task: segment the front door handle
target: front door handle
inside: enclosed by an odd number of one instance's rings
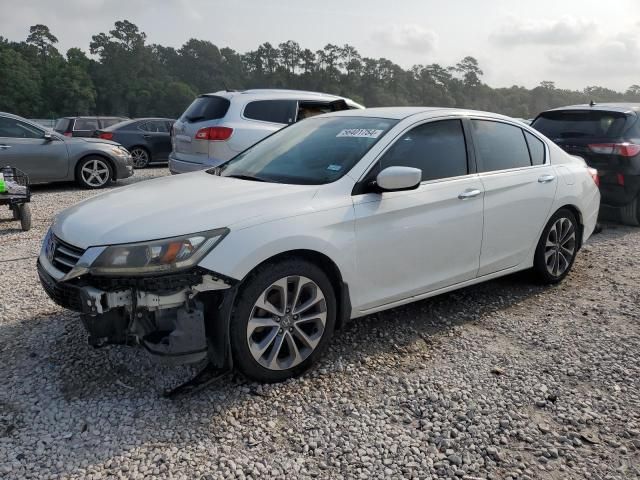
[[[538,178],[538,182],[541,183],[547,183],[552,182],[555,178],[555,176],[554,175],[546,174],[548,175],[543,175]]]
[[[481,190],[477,189],[468,189],[458,195],[458,198],[462,200],[475,197],[481,194]]]
[[[0,144],[0,149],[8,149],[12,147],[10,145]]]
[[[151,135],[147,134],[144,134],[143,137],[146,138],[151,138]]]

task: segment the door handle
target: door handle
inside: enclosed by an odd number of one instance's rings
[[[0,149],[8,149],[12,147],[10,145],[0,144]]]
[[[481,194],[481,190],[477,189],[468,189],[458,195],[458,198],[462,200],[475,197]]]
[[[143,137],[146,138],[151,138],[151,135],[147,134],[144,134]]]
[[[541,183],[547,183],[552,182],[555,178],[555,176],[554,175],[546,174],[548,175],[543,175],[538,178],[538,182]]]

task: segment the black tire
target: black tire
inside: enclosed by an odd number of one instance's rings
[[[535,253],[533,270],[537,278],[541,283],[548,284],[554,284],[560,282],[570,271],[575,260],[579,243],[580,227],[574,213],[568,209],[562,208],[553,215],[545,227],[539,240]],[[567,260],[566,267],[562,271],[557,274],[553,274],[553,267],[548,267],[546,254],[550,251],[546,248],[555,249],[552,247],[547,247],[547,242],[551,231],[560,219],[568,220],[571,224],[571,228],[574,236],[573,248],[573,252]],[[562,258],[568,257],[567,251],[563,250]],[[561,248],[555,247],[556,255]]]
[[[134,168],[138,169],[139,168],[144,168],[148,166],[151,161],[151,155],[149,151],[145,148],[140,146],[135,146],[130,151],[132,158]]]
[[[28,204],[20,204],[17,209],[20,220],[22,231],[30,231],[32,221],[31,210]]]
[[[76,167],[76,178],[79,185],[84,188],[89,189],[98,189],[106,187],[114,177],[113,172],[113,168],[110,162],[103,157],[97,156],[90,156],[81,160]],[[104,171],[106,167],[106,178],[101,177],[99,182],[93,183],[89,182],[84,171],[85,168],[93,168],[95,161],[101,166],[100,171]]]
[[[17,206],[17,205],[15,206],[10,206],[10,209],[12,213],[12,216],[13,220],[19,220],[19,212]]]
[[[301,374],[309,370],[322,354],[327,347],[332,337],[336,320],[336,298],[334,289],[327,275],[316,265],[301,259],[292,259],[276,263],[266,264],[260,267],[249,276],[239,292],[231,315],[230,336],[232,352],[235,367],[248,378],[258,381],[268,383],[279,382]],[[278,370],[267,368],[256,360],[251,352],[247,336],[249,321],[254,310],[254,306],[260,295],[277,281],[292,276],[305,277],[315,283],[324,296],[326,308],[326,319],[323,332],[318,344],[305,360],[291,368]]]
[[[625,206],[620,208],[620,218],[622,223],[626,225],[632,226],[636,226],[640,225],[640,220],[639,209],[638,205],[640,201],[640,198],[637,198]]]

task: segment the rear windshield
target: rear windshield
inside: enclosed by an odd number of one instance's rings
[[[626,122],[626,114],[617,112],[569,110],[570,111],[555,111],[543,113],[533,122],[532,126],[549,138],[553,140],[572,138],[592,137],[595,138],[615,138],[621,136]]]
[[[181,119],[190,122],[195,122],[209,120],[219,119],[224,117],[229,109],[230,101],[224,98],[216,96],[202,96],[197,98],[196,98],[183,114]]]
[[[104,119],[100,119],[100,123],[102,124],[102,128],[105,128],[110,127],[119,123],[126,119],[123,118],[108,118]]]
[[[58,119],[55,125],[54,130],[59,132],[63,132],[67,131],[69,125],[70,119],[66,118],[60,118],[62,119]]]

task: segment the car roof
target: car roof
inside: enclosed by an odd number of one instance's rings
[[[610,111],[624,113],[637,113],[640,109],[640,103],[609,102],[607,103],[581,104],[573,105],[551,109],[542,113],[557,111],[576,110]]]
[[[512,122],[517,122],[511,117],[494,113],[456,108],[434,107],[377,107],[375,108],[369,108],[361,110],[346,110],[324,114],[323,116],[339,116],[372,117],[402,120],[411,116],[421,114],[430,114],[434,117],[451,115],[460,116],[479,116],[505,120]]]
[[[249,89],[247,90],[225,90],[199,95],[202,96],[218,96],[230,100],[235,97],[246,98],[253,98],[268,97],[276,99],[287,99],[292,98],[310,100],[339,100],[341,99],[348,100],[354,104],[359,105],[348,98],[326,93],[310,91],[286,89]]]

